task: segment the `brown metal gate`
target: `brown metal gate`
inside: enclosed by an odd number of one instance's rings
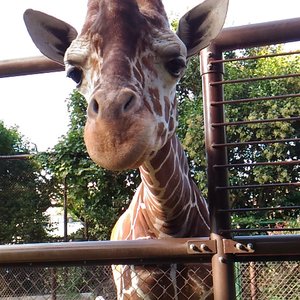
[[[274,207],[248,206],[235,208],[229,203],[233,191],[278,188],[299,189],[300,182],[280,182],[276,181],[260,184],[232,184],[230,171],[240,168],[250,168],[288,165],[299,166],[299,160],[277,161],[248,161],[234,166],[228,159],[231,150],[250,145],[270,145],[278,143],[294,143],[299,146],[300,137],[278,138],[265,140],[233,141],[228,140],[227,129],[233,126],[259,125],[274,122],[289,124],[300,120],[299,116],[279,117],[255,120],[242,115],[240,120],[227,120],[226,107],[230,105],[243,105],[266,100],[275,101],[293,97],[299,103],[300,95],[269,95],[265,97],[241,99],[224,99],[224,89],[229,85],[257,82],[263,80],[280,80],[286,78],[298,78],[299,74],[283,74],[274,76],[270,74],[249,78],[234,78],[226,79],[226,64],[234,61],[264,59],[271,56],[247,57],[242,56],[232,59],[224,59],[223,55],[226,51],[266,45],[300,41],[300,19],[290,20],[225,29],[212,45],[201,52],[201,72],[204,94],[205,134],[208,172],[208,197],[211,215],[212,231],[209,239],[177,239],[166,241],[95,242],[0,246],[0,289],[10,291],[17,282],[23,286],[27,279],[35,280],[44,287],[43,294],[49,294],[50,299],[58,299],[59,295],[54,291],[63,290],[62,286],[72,277],[69,273],[75,274],[90,283],[103,275],[110,276],[101,265],[119,264],[168,265],[166,272],[175,263],[187,262],[193,264],[212,261],[213,269],[214,299],[219,300],[248,299],[254,300],[269,299],[299,299],[299,292],[300,281],[299,277],[300,243],[299,228],[268,228],[261,227],[238,229],[232,223],[232,215],[250,212],[299,210],[300,206],[286,206]],[[0,77],[12,76],[61,70],[57,65],[43,58],[6,62],[0,64]],[[109,278],[97,283],[97,287],[104,285],[100,295],[107,293],[106,299],[114,299],[115,295],[106,291],[112,288]],[[48,285],[40,279],[35,279],[37,267],[44,269],[42,278],[47,278]],[[284,273],[289,284],[283,284],[278,278]],[[93,268],[92,275],[85,275],[92,266],[99,266],[96,272]],[[286,235],[273,234],[286,231],[292,234]],[[274,291],[281,284],[282,288],[274,295]],[[295,53],[282,53],[279,55],[299,55]],[[29,271],[19,271],[20,275],[14,274],[23,268]],[[87,290],[83,288],[79,291],[83,295]],[[272,281],[274,286],[271,295],[270,288]],[[11,294],[7,293],[0,296],[6,298]],[[67,299],[79,299],[71,295]],[[97,295],[96,287],[92,297]]]
[[[245,146],[254,145],[268,145],[280,143],[295,143],[299,146],[299,136],[279,139],[277,138],[265,140],[260,139],[241,141],[228,141],[226,132],[229,127],[238,126],[258,125],[277,122],[283,123],[300,122],[300,115],[281,118],[274,116],[267,119],[251,120],[248,115],[240,116],[239,120],[226,120],[226,107],[230,105],[250,105],[255,102],[283,100],[292,97],[297,98],[296,105],[300,106],[299,95],[269,95],[263,97],[240,99],[224,99],[224,89],[227,85],[248,84],[255,82],[267,80],[272,81],[287,78],[299,78],[300,74],[283,74],[274,76],[270,74],[249,78],[243,78],[243,74],[239,74],[239,78],[224,79],[224,69],[226,75],[226,64],[238,61],[264,59],[281,55],[298,55],[300,52],[262,55],[258,57],[241,56],[224,60],[223,55],[225,51],[291,42],[300,40],[300,19],[273,22],[225,29],[213,44],[201,51],[201,71],[203,87],[206,145],[208,172],[208,198],[210,206],[212,226],[211,239],[216,241],[217,253],[212,256],[215,299],[236,299],[235,291],[234,262],[241,260],[250,261],[261,259],[265,261],[280,259],[281,260],[299,259],[300,249],[300,236],[295,234],[290,236],[278,235],[261,235],[261,233],[287,231],[294,233],[299,232],[299,228],[255,228],[239,229],[231,226],[231,217],[233,213],[240,214],[251,211],[299,210],[300,207],[249,207],[235,208],[229,205],[233,190],[275,189],[282,187],[289,189],[299,188],[300,182],[278,182],[274,177],[274,181],[262,184],[231,184],[229,169],[248,168],[288,165],[299,166],[300,160],[276,161],[249,161],[238,164],[232,164],[227,160],[232,148],[239,149]],[[237,293],[238,299],[268,299],[259,294],[255,280],[255,262],[249,263],[251,281],[248,287],[250,291],[249,296],[244,298],[241,293]],[[299,280],[293,298],[287,299],[299,299]],[[299,271],[299,263],[294,268],[295,272]],[[242,234],[250,236],[234,236]],[[255,237],[250,235],[256,233]]]

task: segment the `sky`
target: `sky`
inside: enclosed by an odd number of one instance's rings
[[[75,87],[73,82],[67,78],[64,72],[6,78],[0,78],[0,118],[6,126],[18,126],[21,133],[31,142],[37,146],[38,151],[43,151],[54,146],[58,141],[59,137],[66,133],[68,128],[68,114],[65,100]],[[1,37],[0,60],[16,59],[41,55],[29,37],[23,22],[23,12],[28,8],[40,10],[72,24],[79,32],[84,20],[87,0],[2,0],[0,4],[0,33]],[[229,9],[225,25],[227,27],[300,17],[300,0],[295,0],[230,0]],[[200,0],[187,0],[183,1],[171,0],[163,0],[168,15],[172,18],[181,16],[190,8],[198,4]]]

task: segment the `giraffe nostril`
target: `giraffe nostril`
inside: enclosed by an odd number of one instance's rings
[[[88,106],[87,113],[88,117],[91,118],[97,118],[99,113],[99,109],[100,110],[98,102],[93,98],[90,102]]]
[[[133,106],[134,106],[135,102],[135,97],[133,94],[127,101],[123,107],[123,111],[126,112],[130,111]]]
[[[93,98],[91,105],[92,109],[94,113],[98,114],[99,110],[99,106],[98,102],[94,99]]]

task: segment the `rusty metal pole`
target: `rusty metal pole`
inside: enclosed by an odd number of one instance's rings
[[[45,73],[63,71],[65,67],[57,63],[50,60],[45,57],[31,57],[29,58],[25,58],[15,59],[0,61],[0,78],[29,75],[36,74],[40,74]]]
[[[67,174],[64,178],[64,189],[63,194],[64,198],[63,207],[63,211],[64,229],[64,242],[67,242],[68,240],[68,205],[67,192],[68,188],[67,181]]]
[[[213,166],[218,165],[222,165],[227,163],[227,155],[225,147],[214,147],[215,144],[225,144],[225,132],[224,127],[213,127],[214,123],[224,123],[224,107],[220,105],[215,106],[210,103],[223,100],[223,89],[222,85],[211,86],[211,82],[220,82],[223,78],[223,66],[221,63],[217,64],[210,63],[214,60],[222,59],[222,52],[217,49],[213,44],[209,47],[202,50],[200,55],[203,92],[206,152],[208,169],[207,168],[208,182],[208,198],[211,222],[211,239],[217,241],[217,253],[212,258],[214,297],[215,300],[231,300],[235,299],[235,291],[234,268],[232,257],[224,253],[223,239],[227,238],[231,238],[229,234],[225,235],[220,233],[222,229],[230,229],[230,216],[226,213],[220,213],[220,209],[228,209],[229,205],[228,193],[217,189],[217,187],[226,186],[228,181],[226,168],[218,169]]]
[[[51,275],[51,300],[57,300],[57,290],[58,286],[57,279],[57,270],[56,268],[52,268],[50,269]]]
[[[255,262],[250,262],[249,264],[249,268],[250,286],[251,300],[258,300],[258,293],[257,280],[257,275]]]

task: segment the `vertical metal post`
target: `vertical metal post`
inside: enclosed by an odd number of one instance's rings
[[[230,256],[224,253],[223,242],[223,238],[230,238],[230,236],[226,236],[221,233],[221,229],[230,229],[230,216],[226,213],[219,213],[220,209],[228,209],[229,205],[228,193],[223,190],[216,189],[217,187],[226,186],[228,181],[226,169],[217,169],[213,166],[218,165],[226,164],[227,160],[227,155],[226,148],[214,147],[215,144],[221,144],[225,142],[225,131],[223,127],[216,127],[212,124],[224,122],[224,109],[223,105],[212,105],[212,102],[223,101],[223,85],[211,85],[211,83],[223,81],[223,67],[222,63],[216,64],[210,62],[217,59],[222,59],[222,52],[217,49],[213,44],[207,48],[202,50],[200,57],[204,107],[205,139],[207,160],[208,170],[207,168],[208,182],[208,198],[211,222],[211,239],[217,241],[217,253],[212,258],[213,279],[214,289],[214,300],[231,300],[235,299],[234,263]]]
[[[68,220],[67,197],[67,176],[65,176],[64,179],[64,198],[63,211],[64,229],[64,242],[67,242],[68,240]]]
[[[256,267],[255,262],[250,262],[249,265],[249,270],[250,282],[251,300],[258,300],[258,289],[256,279],[257,274],[256,273]]]
[[[52,268],[50,269],[51,275],[51,300],[57,300],[57,290],[58,286],[57,281],[57,270],[56,268]]]

